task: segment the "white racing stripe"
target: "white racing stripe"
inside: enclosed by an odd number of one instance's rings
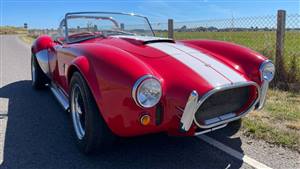
[[[226,65],[221,62],[217,60],[212,57],[200,52],[199,51],[187,46],[175,44],[173,44],[175,48],[176,48],[190,54],[191,55],[204,62],[210,65],[220,73],[224,75],[227,78],[234,83],[237,82],[242,82],[246,81],[246,79]]]
[[[180,44],[166,43],[153,43],[148,45],[165,53],[176,59],[184,64],[193,70],[202,77],[206,80],[214,87],[227,84],[246,81],[246,79],[236,72],[224,64],[217,60],[192,48]]]
[[[180,50],[176,48],[168,43],[151,43],[153,44],[148,44],[148,45],[165,53],[176,59],[190,68],[206,80],[214,87],[227,84],[231,82],[230,81],[214,70],[210,67],[201,62],[195,58]]]
[[[199,136],[195,136],[202,140],[211,145],[217,148],[234,157],[242,161],[255,168],[260,169],[272,169],[264,164],[259,162],[252,158],[248,157],[248,156],[237,151],[231,148],[216,140],[212,138],[205,135],[201,135]]]

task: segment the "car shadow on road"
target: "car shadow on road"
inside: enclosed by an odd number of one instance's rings
[[[4,152],[4,161],[1,168],[20,168],[24,169],[31,168],[104,168],[127,168],[131,169],[156,168],[194,168],[241,168],[242,162],[211,146],[201,140],[191,137],[169,137],[162,134],[152,135],[134,138],[122,139],[112,147],[110,151],[93,156],[87,156],[80,154],[73,140],[72,130],[69,117],[62,109],[51,94],[50,90],[36,91],[32,89],[30,81],[20,81],[6,85],[0,89],[0,97],[9,99],[8,120],[5,139]],[[237,138],[230,141],[237,143],[235,149],[241,152],[241,140]]]

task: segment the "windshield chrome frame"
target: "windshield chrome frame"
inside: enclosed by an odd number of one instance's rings
[[[151,33],[152,31],[153,36],[155,36],[155,34],[150,23],[150,22],[147,17],[141,15],[130,13],[114,12],[69,12],[71,13],[66,13],[64,18],[60,23],[59,29],[63,30],[61,29],[64,27],[65,27],[65,31],[64,34],[66,43],[73,43],[69,41],[68,34],[68,27],[67,20],[68,16],[72,15],[89,14],[111,14],[124,15],[140,17],[145,19],[149,26]]]

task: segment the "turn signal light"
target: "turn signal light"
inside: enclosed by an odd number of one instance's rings
[[[149,125],[151,121],[151,117],[149,115],[145,114],[146,115],[142,115],[140,119],[140,123],[144,126],[145,126]]]

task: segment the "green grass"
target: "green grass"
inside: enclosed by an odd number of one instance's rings
[[[21,35],[19,36],[21,40],[28,44],[32,44],[36,37],[28,35],[29,34],[23,34],[25,35]]]
[[[286,120],[291,121],[295,121],[300,120],[300,98],[299,93],[290,92],[286,92],[277,90],[270,90],[268,94],[268,99],[267,103],[265,107],[265,110],[270,113],[271,116],[277,120],[281,121],[280,120],[284,121]]]
[[[268,93],[266,105],[262,111],[251,112],[247,117],[243,119],[243,125],[242,129],[246,135],[250,135],[256,138],[262,139],[268,142],[278,144],[287,147],[291,148],[300,152],[300,93],[289,92],[277,90],[269,89]]]
[[[0,29],[0,35],[3,34],[26,34],[28,33],[26,29],[17,27],[7,26],[1,26]]]
[[[290,130],[282,130],[271,126],[267,123],[263,122],[262,120],[256,119],[256,121],[254,121],[248,118],[244,118],[246,119],[243,119],[243,127],[246,135],[253,136],[256,138],[262,139],[270,143],[281,145],[285,147],[291,148],[295,150],[300,151],[300,135],[296,132],[298,131]]]

